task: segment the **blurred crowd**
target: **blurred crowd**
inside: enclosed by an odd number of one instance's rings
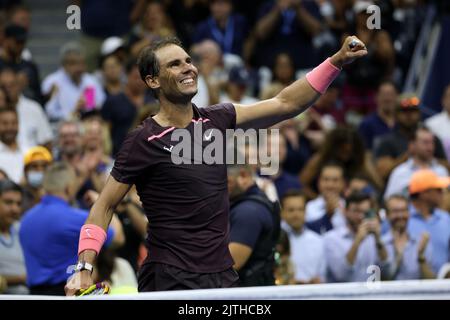
[[[401,92],[426,9],[433,2],[416,0],[265,0],[243,1],[219,0],[153,0],[71,1],[81,7],[82,32],[79,41],[61,44],[58,69],[42,78],[27,44],[33,12],[18,1],[0,1],[0,80],[0,293],[48,293],[48,286],[63,285],[70,273],[65,269],[75,263],[79,232],[90,208],[100,193],[112,167],[115,155],[128,132],[149,116],[158,113],[158,102],[140,78],[136,60],[141,49],[159,39],[170,36],[179,36],[199,70],[198,93],[192,101],[199,107],[224,102],[251,103],[272,97],[339,49],[344,36],[355,35],[367,45],[369,55],[344,68],[340,76],[308,111],[275,127],[280,130],[279,152],[280,170],[275,176],[261,176],[257,167],[251,168],[254,181],[270,198],[281,202],[282,230],[276,253],[276,284],[367,281],[369,266],[379,266],[382,280],[426,279],[450,277],[450,197],[447,193],[450,162],[450,84],[442,94],[441,112],[425,119],[420,109],[421,100],[413,93]],[[136,192],[134,188],[119,205],[108,232],[108,243],[98,258],[95,279],[109,281],[118,292],[136,291],[136,273],[147,252],[143,244],[147,231],[147,220]],[[365,9],[376,3],[381,9],[381,29],[367,29],[366,22],[369,16]]]

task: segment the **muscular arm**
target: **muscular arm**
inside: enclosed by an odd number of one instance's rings
[[[319,97],[319,93],[313,88],[305,78],[296,81],[281,91],[278,95],[271,99],[265,100],[248,106],[235,104],[237,126],[247,123],[254,123],[254,127],[268,127],[282,121],[293,117],[303,112]],[[357,47],[350,49],[349,44],[356,37],[348,37],[339,51],[331,57],[331,63],[336,67],[340,68],[345,64],[352,62],[356,58],[361,57],[367,54],[364,44],[360,43]]]
[[[106,231],[113,217],[114,209],[127,193],[131,187],[131,185],[121,183],[117,181],[111,176],[109,176],[104,188],[99,197],[92,207],[88,219],[86,220],[86,224],[94,224],[99,226]],[[92,250],[86,250],[80,253],[79,259],[90,263],[94,263],[96,253]]]

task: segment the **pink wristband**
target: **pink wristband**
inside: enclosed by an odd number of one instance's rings
[[[86,224],[81,228],[79,242],[78,255],[85,250],[91,250],[95,251],[98,255],[105,241],[107,236],[105,231],[100,227],[96,225],[92,224]]]
[[[318,66],[311,71],[306,74],[306,78],[309,83],[314,89],[322,94],[326,91],[328,87],[339,74],[341,70],[335,66],[330,62],[330,58],[328,58]]]

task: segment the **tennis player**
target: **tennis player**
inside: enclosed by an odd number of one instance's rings
[[[365,44],[354,36],[346,38],[341,49],[310,72],[305,77],[294,82],[279,93],[276,97],[250,105],[244,105],[228,103],[199,108],[190,101],[197,92],[198,69],[192,64],[192,59],[175,38],[165,39],[142,50],[138,61],[141,77],[160,101],[160,110],[158,114],[148,118],[137,128],[128,135],[116,157],[115,164],[104,188],[91,210],[90,214],[80,233],[79,248],[79,260],[75,273],[66,284],[66,295],[72,295],[94,284],[91,275],[94,261],[106,238],[106,230],[111,220],[114,209],[131,188],[135,184],[149,222],[147,242],[148,255],[138,274],[139,292],[152,291],[234,287],[238,282],[238,277],[233,268],[233,261],[228,248],[229,237],[227,179],[226,164],[189,163],[173,164],[171,153],[176,145],[172,135],[179,127],[194,135],[195,126],[202,126],[203,138],[200,143],[204,150],[212,140],[208,130],[215,129],[225,135],[225,130],[234,128],[245,123],[259,121],[259,125],[269,126],[302,113],[322,94],[337,76],[344,65],[367,54]],[[188,158],[193,155],[183,154]]]

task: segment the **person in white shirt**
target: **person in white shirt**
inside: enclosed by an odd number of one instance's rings
[[[95,76],[86,72],[85,57],[82,48],[76,43],[70,42],[63,46],[61,53],[61,61],[62,67],[53,73],[47,76],[42,83],[42,93],[49,98],[45,108],[48,115],[52,121],[67,120],[73,117],[75,111],[82,113],[101,108],[106,98],[104,91]]]
[[[342,167],[337,164],[329,163],[322,167],[319,177],[318,184],[318,188],[320,193],[318,197],[309,201],[306,205],[306,222],[310,224],[314,231],[322,234],[332,229],[345,226],[346,222],[343,214],[344,200],[342,196],[345,186],[344,172]]]
[[[326,267],[324,244],[321,236],[312,231],[308,230],[304,225],[305,221],[305,196],[298,191],[288,191],[282,199],[281,203],[282,207],[281,215],[283,220],[282,227],[288,235],[290,244],[291,260],[293,262],[295,270],[295,280],[297,284],[305,284],[320,283],[325,281]]]
[[[441,102],[443,107],[441,112],[429,118],[425,122],[425,124],[442,142],[448,158],[450,155],[450,84],[448,84],[445,89],[442,98]]]
[[[440,164],[434,156],[435,145],[433,133],[427,127],[419,127],[416,131],[413,141],[410,142],[409,149],[410,156],[407,161],[397,166],[392,172],[389,178],[384,195],[384,199],[388,199],[392,194],[399,194],[408,195],[407,190],[412,174],[420,169],[430,169],[438,175],[444,177],[449,175],[448,171],[444,166]]]
[[[35,101],[24,96],[21,92],[17,73],[12,69],[6,68],[1,71],[0,76],[0,83],[5,89],[8,94],[8,97],[12,106],[17,111],[19,122],[18,141],[20,145],[34,146],[35,145],[46,145],[50,144],[53,138],[53,134],[47,117],[41,105]]]
[[[20,183],[23,177],[23,171],[24,163],[23,165],[24,155],[27,149],[18,142],[17,136],[18,132],[18,119],[17,112],[13,109],[2,108],[0,111],[0,167],[7,175],[11,180],[18,184]]]

